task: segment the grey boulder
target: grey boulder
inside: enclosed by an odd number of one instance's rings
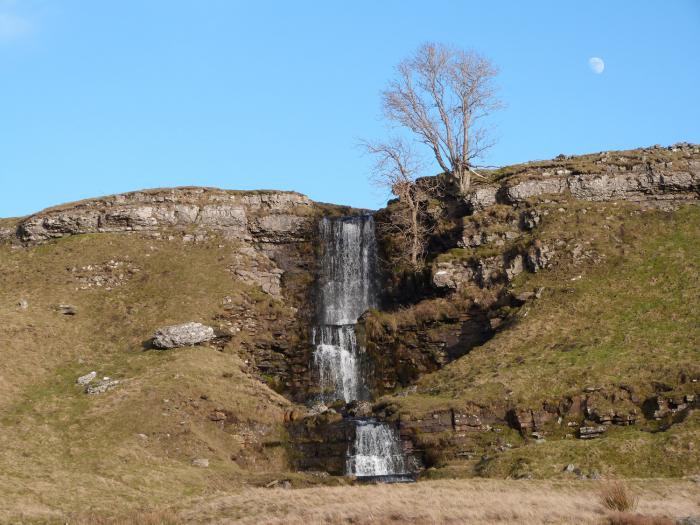
[[[88,383],[85,389],[85,393],[91,395],[95,395],[102,394],[114,388],[119,384],[119,380],[114,380],[109,377],[103,377],[103,379],[94,384]]]
[[[196,345],[210,340],[215,337],[214,329],[200,323],[190,322],[182,324],[169,326],[161,328],[154,334],[152,342],[154,347],[161,349],[166,349]]]
[[[93,381],[97,375],[97,371],[93,371],[85,375],[79,377],[76,381],[79,385],[86,385]]]

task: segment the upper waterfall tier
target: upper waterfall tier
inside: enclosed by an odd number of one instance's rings
[[[377,306],[377,264],[374,219],[370,214],[364,216],[321,219],[319,227],[323,252],[321,258],[319,281],[318,320],[319,325],[346,325],[355,324],[360,316],[369,308]]]

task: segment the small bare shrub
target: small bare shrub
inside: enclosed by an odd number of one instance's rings
[[[637,497],[632,494],[624,483],[617,481],[604,485],[600,493],[600,501],[605,508],[613,511],[624,512],[629,512],[634,510],[637,505]]]

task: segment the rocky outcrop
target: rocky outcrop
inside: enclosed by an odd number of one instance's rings
[[[230,238],[265,243],[297,242],[308,239],[312,228],[310,213],[313,202],[305,196],[294,192],[270,191],[239,192],[206,188],[184,187],[169,189],[141,191],[88,200],[57,208],[48,209],[20,221],[16,234],[23,243],[34,243],[69,235],[104,232],[141,232],[157,234],[167,229],[179,229],[196,228],[218,232]]]
[[[670,147],[666,150],[657,147],[629,152],[607,152],[581,157],[561,157],[549,162],[525,164],[519,170],[499,183],[479,186],[468,196],[467,203],[473,211],[482,210],[496,204],[515,204],[546,195],[567,195],[576,199],[592,201],[626,200],[639,202],[679,200],[696,200],[700,198],[700,149],[697,145],[679,144]]]
[[[296,468],[302,470],[309,470],[324,471],[334,475],[341,475],[345,474],[348,446],[355,440],[355,430],[356,426],[353,420],[345,418],[334,410],[327,410],[319,414],[302,415],[294,413],[287,414],[287,428],[293,448],[293,462]]]
[[[585,387],[576,395],[543,401],[537,405],[521,406],[508,399],[486,403],[455,401],[452,407],[417,413],[403,410],[389,398],[373,409],[385,419],[397,422],[402,438],[411,442],[413,449],[428,466],[456,459],[465,460],[481,458],[502,452],[506,449],[521,446],[533,439],[539,442],[546,439],[603,439],[611,428],[618,426],[641,425],[648,429],[664,428],[683,421],[691,411],[700,407],[697,382],[689,382],[678,391],[661,393],[645,398],[625,384],[602,387]],[[507,441],[502,437],[509,428],[518,431],[520,438]]]
[[[298,470],[323,471],[333,475],[345,475],[347,471],[348,453],[356,439],[357,425],[354,418],[358,416],[357,411],[364,411],[369,408],[355,403],[344,407],[340,412],[333,409],[327,409],[320,412],[312,411],[302,414],[295,411],[288,412],[285,418],[286,427],[290,438],[292,463]],[[402,436],[400,446],[402,451],[408,457],[412,457],[414,453],[413,442],[406,437]],[[420,470],[420,460],[416,463],[412,461],[414,467]],[[391,423],[392,428],[397,428],[398,425]]]
[[[367,380],[372,392],[377,395],[407,386],[423,375],[437,370],[489,339],[493,334],[489,320],[485,312],[480,308],[467,308],[461,310],[453,312],[443,312],[431,319],[402,322],[400,326],[391,326],[377,327],[377,321],[372,320],[368,328],[366,318],[362,318],[358,327],[358,340],[365,350],[364,357],[367,362],[368,374]]]
[[[282,285],[281,281],[284,271],[277,267],[271,259],[259,249],[248,245],[242,245],[238,251],[234,256],[234,262],[228,268],[238,279],[247,284],[258,286],[265,292],[276,298],[282,298]]]
[[[157,330],[153,337],[152,343],[155,348],[164,349],[168,349],[195,345],[212,340],[215,336],[214,329],[200,323],[192,322],[164,327]]]

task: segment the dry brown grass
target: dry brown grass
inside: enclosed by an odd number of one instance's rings
[[[253,489],[239,493],[203,498],[191,503],[179,516],[187,523],[296,524],[390,524],[395,523],[430,524],[467,523],[473,525],[498,523],[545,524],[600,524],[607,518],[604,509],[595,503],[595,495],[599,488],[595,482],[507,481],[485,480],[444,480],[404,485],[329,487],[293,490],[273,489]],[[697,514],[700,509],[697,499],[691,496],[698,488],[690,482],[638,482],[634,489],[643,495],[639,509],[647,516],[676,516]]]
[[[607,517],[606,525],[675,525],[675,521],[665,516],[647,516],[639,514],[623,513],[616,513]]]
[[[179,525],[184,522],[177,515],[170,511],[135,510],[130,512],[116,516],[107,516],[98,512],[92,511],[80,516],[76,520],[71,522],[74,525]]]
[[[625,484],[620,481],[613,481],[604,485],[600,493],[600,501],[604,507],[612,511],[625,512],[633,511],[637,507],[638,501],[638,497],[633,494]]]

